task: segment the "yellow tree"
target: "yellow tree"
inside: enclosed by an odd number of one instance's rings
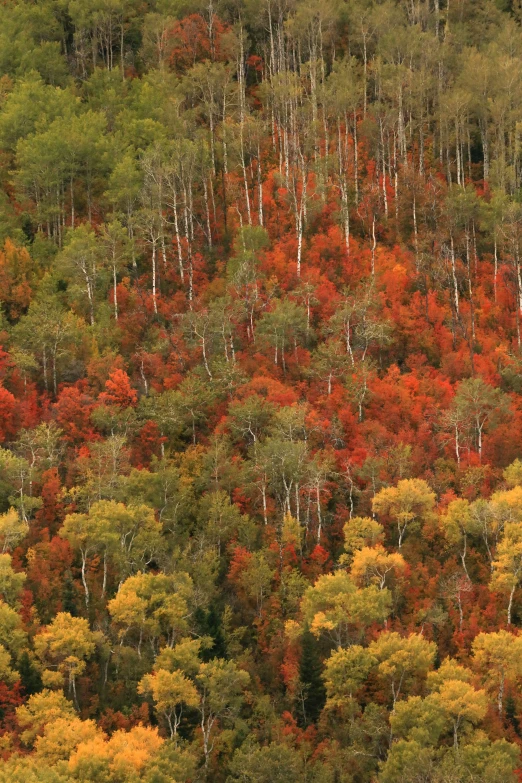
[[[496,556],[492,564],[493,571],[490,583],[491,589],[508,594],[507,625],[511,625],[513,600],[515,592],[522,578],[522,526],[518,523],[508,523],[505,527],[505,533],[497,548]]]
[[[38,759],[52,765],[62,760],[68,760],[70,756],[81,743],[90,741],[103,735],[93,720],[83,720],[75,716],[68,715],[67,717],[59,717],[45,725],[43,735],[36,737],[35,750]]]
[[[452,659],[446,658],[437,671],[429,672],[427,679],[427,686],[431,692],[426,700],[441,710],[452,728],[455,750],[458,749],[459,732],[466,723],[476,726],[484,717],[487,710],[487,699],[485,691],[475,689],[471,684],[472,672]]]
[[[498,632],[481,633],[475,638],[472,645],[474,666],[479,673],[486,688],[494,692],[496,696],[499,715],[503,714],[503,702],[506,680],[514,680],[522,674],[522,637],[517,637],[504,630]]]
[[[404,537],[408,528],[425,521],[433,512],[435,504],[435,494],[423,479],[405,479],[398,482],[397,486],[382,489],[373,499],[372,506],[375,513],[389,516],[396,523],[398,534],[398,546],[401,550]]]
[[[490,502],[491,511],[497,520],[501,531],[506,523],[522,523],[522,486],[517,485],[507,490],[500,490],[492,494]]]
[[[382,525],[375,520],[369,517],[353,517],[345,523],[343,530],[344,534],[344,548],[347,553],[352,556],[356,551],[369,546],[374,546],[377,544],[382,544],[384,540],[384,529]]]
[[[145,504],[129,505],[110,500],[103,500],[94,503],[85,519],[72,520],[64,529],[64,536],[69,538],[73,547],[80,551],[87,549],[89,555],[96,548],[112,556],[122,578],[137,571],[147,565],[162,547],[162,526],[155,516],[154,510]]]
[[[468,723],[475,725],[484,719],[487,709],[487,700],[486,693],[482,690],[476,690],[468,683],[461,680],[446,680],[441,685],[438,691],[431,695],[430,699],[443,710],[451,724],[453,729],[454,748],[458,751],[459,743],[459,732],[464,724]]]
[[[20,674],[11,667],[11,656],[8,650],[6,650],[0,643],[0,681],[7,683],[8,685],[12,685],[20,679]]]
[[[145,675],[139,683],[138,692],[145,695],[151,695],[158,713],[164,717],[167,722],[171,737],[176,739],[178,729],[182,718],[183,704],[192,707],[197,707],[199,703],[199,695],[194,685],[180,670],[170,671],[160,668],[149,674]]]
[[[433,666],[436,653],[436,645],[417,634],[413,634],[407,637],[401,637],[397,632],[385,632],[380,635],[377,640],[371,643],[368,649],[378,662],[378,675],[390,687],[394,711],[397,701],[405,689],[409,687],[414,682],[425,677]]]
[[[3,554],[15,548],[23,539],[27,534],[29,527],[27,521],[20,518],[18,513],[15,508],[11,508],[5,513],[0,515],[0,547]]]
[[[102,638],[101,634],[92,632],[85,618],[72,617],[68,612],[59,612],[51,623],[36,636],[34,641],[35,651],[47,671],[44,671],[44,681],[55,683],[62,682],[67,678],[69,695],[73,697],[74,703],[78,707],[76,688],[76,678],[85,671],[87,659],[91,657],[94,652],[96,645]],[[58,673],[59,679],[54,676],[54,672]]]
[[[511,488],[518,486],[522,486],[522,461],[517,458],[503,471],[503,477],[507,485]]]
[[[387,580],[393,575],[397,576],[404,573],[406,567],[406,563],[400,553],[388,553],[381,544],[374,547],[365,547],[355,552],[350,572],[351,576],[355,583],[362,586],[377,585],[381,591],[387,586]]]
[[[442,663],[439,668],[428,673],[427,680],[427,686],[429,690],[433,692],[438,691],[447,680],[456,680],[468,683],[472,680],[472,672],[468,669],[460,664],[455,660],[448,657]]]
[[[213,637],[204,637],[197,639],[187,637],[182,639],[172,647],[163,648],[158,655],[155,662],[156,669],[160,668],[170,671],[181,670],[183,674],[189,677],[194,677],[198,672],[201,661],[199,655],[202,648],[213,646],[214,642]]]
[[[189,603],[193,595],[193,584],[189,575],[181,571],[171,575],[163,574],[144,574],[140,572],[124,581],[117,595],[108,603],[108,609],[113,621],[118,627],[118,634],[122,641],[132,631],[137,638],[137,651],[141,656],[141,648],[144,638],[150,642],[155,651],[161,638],[170,647],[174,646],[177,637],[188,629],[188,622],[191,612]]]
[[[165,742],[159,735],[156,727],[146,727],[139,725],[134,727],[129,731],[118,730],[107,740],[104,735],[100,732],[95,736],[80,743],[69,759],[67,768],[74,780],[92,781],[90,780],[133,781],[140,777],[148,763],[158,752]]]
[[[74,716],[74,707],[62,692],[45,689],[38,693],[31,695],[25,704],[17,708],[16,715],[19,726],[23,729],[21,736],[22,741],[27,745],[31,745],[37,737],[42,734],[46,726],[64,718],[70,721]]]
[[[19,614],[5,602],[0,599],[0,644],[12,654],[16,659],[27,647],[27,634],[23,628],[22,620]]]
[[[474,514],[480,519],[483,537],[491,564],[494,558],[492,552],[497,546],[505,532],[506,525],[512,523],[522,523],[522,486],[517,485],[507,490],[501,490],[492,494],[488,503],[478,500],[472,505],[480,510],[482,505],[486,506],[487,511],[483,508],[481,514]]]

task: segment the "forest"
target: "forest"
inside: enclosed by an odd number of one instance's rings
[[[3,0],[0,4],[0,783],[517,783],[522,777],[522,0]]]

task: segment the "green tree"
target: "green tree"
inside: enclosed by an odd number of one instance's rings
[[[356,698],[357,692],[365,683],[371,671],[377,665],[378,660],[368,649],[358,645],[352,645],[346,649],[342,648],[335,650],[325,662],[324,676],[327,698],[326,706],[330,708],[334,707],[342,711],[352,699]]]
[[[15,571],[12,566],[12,559],[10,555],[6,553],[0,555],[0,594],[3,600],[10,606],[15,607],[18,605],[19,599],[26,577],[25,573]]]
[[[258,334],[266,339],[273,348],[275,366],[281,361],[283,372],[287,371],[286,360],[288,351],[296,350],[298,342],[303,340],[307,335],[307,321],[305,308],[289,299],[276,300],[273,309],[263,314],[258,326]]]
[[[233,720],[237,715],[243,703],[244,691],[250,680],[249,673],[238,668],[235,662],[217,658],[207,663],[202,663],[196,678],[196,683],[200,693],[199,711],[205,761],[205,770],[207,771],[212,751],[214,747],[216,722],[221,721]]]
[[[99,552],[103,552],[104,574],[101,598],[105,595],[107,576],[107,561],[109,553],[114,553],[119,543],[117,531],[113,527],[114,516],[110,513],[114,508],[105,501],[100,501],[92,506],[88,514],[71,514],[67,515],[59,532],[60,536],[66,539],[74,550],[79,552],[81,559],[81,573],[87,612],[89,608],[90,593],[87,578],[87,568],[88,558]]]
[[[374,622],[384,622],[390,610],[391,596],[387,588],[380,590],[373,585],[359,590],[348,574],[342,570],[335,573],[321,576],[314,585],[308,588],[303,597],[301,607],[303,618],[314,635],[318,637],[325,634],[330,636],[338,648],[361,637],[363,630]]]
[[[479,378],[473,378],[462,381],[458,386],[453,403],[453,408],[458,408],[462,413],[463,418],[469,422],[473,430],[480,461],[482,460],[483,444],[483,436],[487,427],[493,427],[500,418],[507,415],[509,408],[507,399],[500,389],[492,387]]]
[[[301,758],[298,751],[287,745],[274,742],[266,746],[260,746],[248,741],[236,750],[230,765],[230,773],[226,783],[233,783],[238,780],[244,783],[297,783],[302,780],[303,771]]]

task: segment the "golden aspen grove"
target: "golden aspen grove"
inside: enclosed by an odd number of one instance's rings
[[[522,0],[1,0],[0,5],[0,783],[518,783],[522,776]]]

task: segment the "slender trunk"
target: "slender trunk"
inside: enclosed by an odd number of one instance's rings
[[[371,269],[372,279],[375,275],[375,254],[376,248],[377,242],[376,244],[375,223],[375,214],[373,214],[372,223],[372,236],[371,259]]]
[[[258,144],[257,171],[258,193],[258,202],[259,224],[263,227],[263,196],[262,177],[261,166],[260,145]]]
[[[118,319],[118,310],[117,287],[117,274],[116,265],[113,265],[113,295],[114,311],[114,315],[116,322]]]
[[[494,298],[495,304],[497,301],[497,287],[498,265],[498,253],[497,238],[495,233],[494,242],[494,276],[493,280],[494,294]]]
[[[463,550],[461,554],[461,559],[464,571],[468,580],[470,580],[469,574],[467,568],[466,562],[467,548],[467,537],[466,533],[464,533],[463,538]]]
[[[450,239],[451,249],[451,254],[452,276],[454,292],[454,299],[456,315],[457,319],[460,317],[459,302],[458,285],[456,273],[456,263],[454,247],[454,241],[452,235]]]
[[[85,594],[85,604],[88,612],[89,606],[89,590],[86,578],[86,553],[82,551],[82,557],[81,576]]]
[[[511,625],[512,615],[512,611],[513,599],[516,587],[516,584],[514,584],[511,589],[510,594],[507,611],[507,625],[509,626]]]
[[[106,592],[107,578],[107,550],[106,547],[104,551],[103,564],[103,576],[102,591],[101,596],[103,600],[104,597]]]
[[[322,531],[322,517],[321,510],[320,495],[320,491],[319,484],[317,484],[316,489],[316,499],[317,507],[318,523],[317,540],[318,544],[320,543]]]
[[[158,311],[157,306],[156,279],[156,243],[157,242],[153,241],[152,246],[152,291],[154,312],[156,315]]]

